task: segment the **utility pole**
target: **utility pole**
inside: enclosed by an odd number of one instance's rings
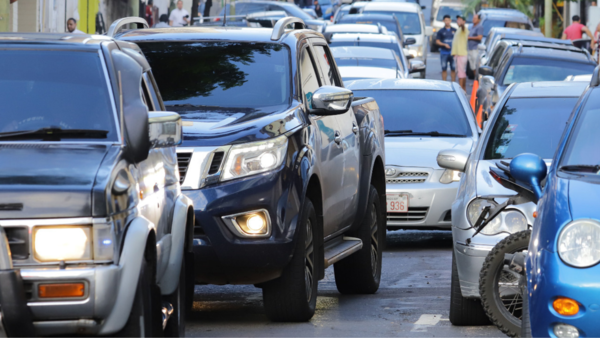
[[[552,0],[545,0],[544,16],[545,18],[545,36],[548,37],[552,37]]]
[[[12,31],[10,25],[10,0],[0,0],[0,32],[7,32]]]

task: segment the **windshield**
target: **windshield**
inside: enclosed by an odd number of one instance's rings
[[[472,135],[464,109],[455,92],[411,90],[353,90],[355,97],[374,97],[384,119],[385,129],[391,131],[410,131],[414,133],[422,133],[435,132],[468,136]]]
[[[283,11],[284,10],[291,16],[297,17],[303,20],[315,20],[303,10],[299,7],[294,5],[289,5],[287,6],[282,6]],[[279,10],[279,8],[275,8],[275,10]],[[321,3],[322,6],[326,3]]]
[[[113,109],[102,64],[97,50],[91,51],[25,50],[9,50],[5,49],[0,52],[0,101],[2,105],[0,112],[0,133],[37,130],[41,128],[102,130],[109,131],[101,141],[118,141]]]
[[[288,49],[279,44],[248,43],[242,42],[145,42],[138,43],[151,65],[156,82],[160,84],[161,95],[166,106],[187,105],[198,106],[255,108],[288,104],[291,96],[290,84],[289,55]]]
[[[465,9],[460,7],[446,6],[441,6],[438,11],[436,18],[437,21],[443,21],[443,17],[448,14],[452,19],[454,21],[456,20],[456,16],[459,15],[463,16],[464,15],[464,11]],[[472,23],[473,12],[469,12],[466,22],[468,23]]]
[[[390,20],[374,20],[362,18],[360,19],[355,18],[352,14],[341,18],[338,23],[347,24],[367,24],[376,25],[379,23],[386,28],[389,32],[395,32],[398,37],[399,35],[399,31],[396,22],[391,20],[392,19],[390,16]]]
[[[558,145],[567,120],[579,98],[545,98],[513,98],[508,100],[499,115],[490,134],[488,143],[484,153],[484,160],[499,159],[510,159],[522,153],[534,153],[545,159],[551,159]]]
[[[600,164],[600,149],[598,146],[600,143],[600,134],[597,127],[600,126],[600,96],[593,92],[586,103],[583,111],[577,119],[575,127],[571,133],[561,165],[561,166],[570,165],[586,165],[595,166]],[[595,173],[598,174],[598,169]]]
[[[353,40],[351,41],[333,41],[330,43],[330,47],[341,47],[352,46],[373,47],[387,49],[395,51],[397,55],[403,55],[400,50],[400,46],[396,43],[384,42],[371,42],[358,40]]]
[[[593,73],[594,65],[582,63],[548,59],[544,59],[521,57],[516,57],[513,60],[504,77],[503,85],[508,85],[514,83],[542,81],[563,81],[568,75],[580,75]]]
[[[531,25],[530,27],[529,23],[515,22],[503,20],[485,20],[482,22],[484,31],[483,36],[487,37],[492,27],[505,27],[523,29],[528,30],[532,30]]]
[[[356,66],[369,67],[375,67],[392,69],[396,70],[398,67],[396,60],[388,59],[383,59],[360,57],[343,57],[337,58],[336,56],[335,60],[339,68],[340,67]]]
[[[374,14],[395,15],[399,22],[400,23],[403,34],[408,35],[412,35],[421,34],[421,24],[419,16],[417,13],[402,12],[382,11],[366,11],[363,13]]]

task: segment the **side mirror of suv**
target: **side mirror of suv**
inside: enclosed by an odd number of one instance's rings
[[[353,99],[353,92],[345,88],[330,86],[323,86],[315,91],[310,99],[310,113],[317,115],[335,115],[344,113],[349,109]]]
[[[493,75],[493,71],[492,67],[488,66],[481,66],[479,69],[479,74],[485,76],[491,76]]]
[[[414,38],[406,38],[404,43],[404,47],[405,46],[416,44],[416,39]]]
[[[465,171],[466,166],[469,156],[469,154],[463,151],[454,149],[447,149],[439,152],[437,158],[437,162],[439,166],[445,169],[456,170],[461,172]]]
[[[422,60],[411,60],[409,61],[410,65],[410,69],[409,73],[416,73],[421,71],[425,69],[426,67]]]
[[[179,114],[171,112],[149,112],[149,139],[152,148],[162,148],[176,146],[182,144],[182,127],[181,118]]]

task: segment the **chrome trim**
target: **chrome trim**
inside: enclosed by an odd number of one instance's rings
[[[469,244],[459,241],[454,242],[457,244],[455,247],[458,251],[466,255],[471,256],[482,257],[486,257],[489,252],[495,247],[491,245],[485,245]]]
[[[209,184],[218,182],[221,175],[224,164],[231,146],[223,146],[219,147],[176,147],[176,153],[192,153],[188,166],[184,180],[181,185],[181,190],[197,190]],[[210,175],[208,173],[215,153],[224,152],[223,160],[217,173]]]
[[[98,54],[103,67],[103,71],[108,93],[110,97],[110,100],[113,113],[113,122],[116,127],[116,131],[118,139],[118,144],[122,144],[123,140],[121,132],[121,125],[117,122],[119,121],[119,117],[117,113],[117,109],[110,81],[110,77],[107,70],[107,65],[103,54],[102,49],[99,49]]]
[[[271,220],[269,212],[265,209],[259,209],[255,210],[224,216],[221,217],[224,222],[230,230],[236,230],[241,237],[248,238],[266,238],[270,237],[271,233]],[[236,221],[236,217],[249,214],[257,213],[261,212],[266,215],[267,229],[267,234],[248,234],[244,232]]]

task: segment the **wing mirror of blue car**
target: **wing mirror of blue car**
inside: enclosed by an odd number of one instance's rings
[[[529,153],[526,153],[515,156],[510,163],[510,175],[515,179],[517,184],[531,190],[535,196],[534,204],[542,197],[542,181],[547,177],[547,166],[544,160],[540,156]]]
[[[436,160],[438,164],[441,168],[459,171],[460,172],[464,172],[469,157],[469,153],[460,150],[452,149],[447,149],[439,152]]]
[[[309,111],[311,114],[320,115],[332,115],[343,114],[350,109],[353,99],[353,92],[345,88],[330,86],[323,86],[316,90],[309,99],[310,104]]]
[[[481,66],[479,69],[479,74],[485,76],[492,76],[493,74],[493,68],[489,66]]]
[[[410,38],[410,37],[405,39],[404,46],[408,46],[411,45],[416,44],[416,39],[414,38]]]
[[[149,112],[149,139],[152,148],[162,148],[180,145],[182,141],[182,124],[180,115],[173,112]]]

